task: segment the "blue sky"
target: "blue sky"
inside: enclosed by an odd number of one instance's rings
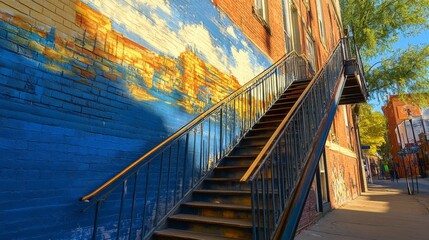
[[[427,44],[429,44],[429,29],[426,29],[426,30],[420,33],[419,35],[411,37],[402,37],[398,42],[393,45],[394,49],[404,49],[408,47],[408,45]],[[381,102],[377,100],[379,99],[374,98],[369,101],[369,102],[373,107],[375,111],[378,111],[382,112],[381,107],[386,103],[383,101]],[[370,62],[373,64],[379,61],[384,58],[388,58],[390,56],[386,55],[382,55]],[[378,66],[379,65],[375,65],[374,68]]]

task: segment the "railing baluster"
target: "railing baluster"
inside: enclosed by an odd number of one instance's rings
[[[219,125],[219,157],[217,158],[220,158],[222,156],[222,152],[223,148],[222,149],[223,143],[223,109],[220,109],[219,116],[220,114]]]
[[[167,179],[166,196],[165,207],[165,211],[164,215],[167,214],[168,205],[169,201],[169,195],[170,189],[169,191],[170,181],[171,163],[172,155],[172,151],[171,147],[169,147],[168,162],[167,175]]]
[[[172,205],[176,205],[177,192],[177,188],[181,186],[178,185],[179,172],[179,168],[180,152],[180,141],[178,141],[177,144],[177,149],[176,166],[175,164],[176,170],[175,182],[174,189],[174,204]]]
[[[203,138],[203,126],[201,122],[200,127],[201,128],[200,135],[200,165],[199,178],[201,178],[203,170],[203,155],[204,157],[203,149],[204,151],[203,147],[204,143]],[[209,122],[210,124],[210,120],[209,118]]]
[[[158,211],[160,203],[160,199],[161,191],[162,182],[163,164],[163,154],[162,152],[160,159],[161,159],[160,162],[159,174],[158,181],[158,191],[156,203],[155,214],[155,222],[158,223]]]
[[[134,184],[133,195],[131,211],[130,226],[129,234],[128,239],[131,240],[132,238],[133,223],[134,219],[135,211],[135,205],[136,199],[137,187],[139,171],[138,171],[133,175],[135,175]]]
[[[122,188],[121,198],[119,214],[117,229],[117,239],[119,240],[120,236],[120,231],[122,218],[123,206],[126,193],[127,184],[127,180],[126,179],[123,183]]]
[[[263,217],[263,223],[264,235],[264,239],[268,239],[267,225],[268,225],[267,221],[268,221],[267,211],[269,211],[266,204],[266,194],[267,196],[265,185],[265,178],[263,173],[265,173],[262,170],[260,175],[261,177],[261,187],[262,185],[261,194],[262,201]]]
[[[191,178],[191,188],[195,187],[194,186],[194,178],[195,166],[196,158],[195,160],[196,156],[196,131],[193,131],[193,154],[192,161]]]
[[[186,135],[185,142],[184,159],[183,167],[182,184],[181,199],[185,195],[186,189],[186,175],[187,165],[188,157],[187,159],[188,153],[189,135],[189,131]]]
[[[211,145],[210,147],[211,139],[211,132],[212,134],[211,127],[211,119],[209,119],[208,133],[207,148],[207,157],[206,161],[208,165],[208,163],[210,159],[210,153]],[[213,150],[214,151],[213,153],[214,157],[218,158],[217,157],[217,149],[216,145],[217,135],[216,122],[214,119],[213,126],[214,130],[212,131],[214,132],[213,141],[214,145]]]
[[[147,204],[144,204],[142,219],[142,225],[141,236],[141,240],[143,240],[144,237],[146,232],[145,225],[145,221],[147,220],[146,216]],[[149,162],[146,166],[147,167],[146,176],[145,189],[144,187],[145,194],[144,199],[144,203],[147,203],[148,188],[149,180],[149,176],[150,170],[149,172],[150,164]]]
[[[98,217],[99,213],[102,200],[98,200],[96,203],[95,215],[94,220],[94,224],[93,231],[92,240],[96,240],[97,236],[98,221]]]
[[[257,204],[255,198],[255,191],[257,191],[255,188],[255,181],[251,181],[250,183],[251,189],[251,197],[252,215],[252,233],[253,239],[257,239],[257,234],[256,230],[258,227],[257,222],[256,224],[256,220],[257,218],[259,222],[259,218],[256,217],[257,215],[255,211],[255,209],[258,209]],[[249,183],[250,182],[246,183],[249,184]]]

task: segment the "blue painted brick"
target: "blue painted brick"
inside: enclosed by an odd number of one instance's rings
[[[62,107],[67,110],[70,110],[76,112],[82,112],[82,107],[74,104],[67,103],[63,103]]]
[[[8,77],[13,76],[13,71],[12,69],[6,68],[0,66],[0,75],[8,76],[10,76]]]
[[[6,30],[4,31],[15,33],[19,33],[19,28],[12,25],[6,22],[2,21],[0,21],[0,28]]]
[[[63,102],[57,99],[53,98],[49,96],[41,96],[41,103],[46,104],[44,105],[57,107],[59,108],[62,107]]]
[[[18,49],[18,53],[27,57],[31,57],[32,58],[37,55],[37,52],[34,52],[34,51],[30,49],[25,47],[19,46]]]
[[[19,98],[19,91],[16,90],[16,88],[7,87],[5,86],[1,86],[0,89],[0,96],[4,95],[3,99],[10,97],[10,98]],[[0,75],[0,79],[2,78]],[[9,80],[9,78],[6,79]],[[9,100],[13,101],[11,99]],[[15,99],[14,101],[16,101]]]
[[[71,97],[72,97],[71,95],[64,92],[54,91],[52,91],[51,97],[57,99],[62,100],[67,102],[71,102]]]
[[[37,69],[29,67],[26,67],[24,71],[25,73],[29,74],[34,77],[41,78],[45,73],[42,72]]]
[[[13,52],[17,52],[18,50],[18,45],[7,40],[3,39],[0,38],[0,48],[12,51]],[[7,53],[3,53],[1,54],[5,54]]]
[[[6,30],[2,29],[0,29],[0,38],[4,38],[2,39],[6,38],[7,33]]]
[[[28,46],[29,42],[30,41],[26,38],[24,38],[16,34],[12,33],[9,32],[7,35],[7,39],[9,39],[9,40],[22,46]]]

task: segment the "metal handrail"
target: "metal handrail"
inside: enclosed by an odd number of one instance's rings
[[[82,197],[80,201],[88,201],[107,188],[113,183],[121,178],[127,174],[131,170],[140,164],[146,159],[154,153],[165,146],[172,141],[183,135],[183,133],[196,126],[204,119],[226,103],[230,100],[242,93],[246,91],[249,87],[259,80],[265,75],[271,71],[277,66],[290,56],[296,55],[298,54],[294,51],[286,55],[285,55],[268,68],[228,96],[194,119],[168,138],[142,156],[106,182],[96,189],[90,193]],[[301,55],[300,57],[306,60],[305,56]]]
[[[315,81],[319,78],[320,74],[325,70],[327,64],[333,56],[332,54],[326,63],[316,74],[312,79],[301,95],[277,128],[273,134],[267,142],[261,151],[252,163],[251,165],[240,180],[242,182],[251,181],[255,177],[253,173],[257,171],[256,167],[260,166],[262,161],[264,160],[267,153],[272,147],[273,144],[276,140],[281,132],[285,127],[292,117],[297,109],[302,106],[302,101],[310,90]],[[342,46],[340,41],[336,49]]]
[[[324,132],[328,116],[332,122],[336,107],[332,108],[332,104],[338,105],[339,98],[342,92],[338,93],[339,83],[343,88],[344,82],[345,39],[342,39],[324,66],[316,74],[265,146],[252,165],[240,180],[249,183],[251,188],[252,204],[253,235],[255,239],[273,239],[273,234],[278,234],[276,230],[282,224],[287,224],[283,220],[284,216],[290,216],[291,212],[298,211],[299,215],[287,220],[288,236],[292,237],[300,218],[299,216],[305,203],[305,199],[301,195],[306,196],[308,189],[300,188],[298,193],[297,186],[302,186],[303,182],[307,183],[314,174],[313,168],[309,171],[308,160],[311,156],[313,162],[322,151],[315,153],[314,146],[323,145],[324,140],[321,136],[321,130],[326,138],[328,131]],[[332,100],[335,95],[336,103]],[[299,195],[299,202],[295,201]],[[309,173],[313,173],[310,178]],[[339,78],[343,79],[340,83]]]
[[[126,233],[130,237],[140,232],[141,238],[149,237],[152,233],[174,210],[218,163],[223,157],[227,155],[245,134],[294,81],[312,78],[308,60],[293,52],[281,58],[273,65],[226,98],[215,105],[148,152],[91,193],[81,198],[81,201],[92,203],[85,207],[84,211],[96,204],[93,231],[93,239],[97,239],[98,234],[97,230],[101,220],[115,218],[113,212],[119,212],[118,221],[116,226],[118,237]],[[127,205],[131,207],[131,214],[123,216]],[[112,203],[119,204],[118,210],[113,209]],[[144,203],[143,207],[137,207]]]

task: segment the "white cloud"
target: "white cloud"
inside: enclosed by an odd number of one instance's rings
[[[177,56],[186,49],[181,39],[177,38],[177,34],[168,27],[167,22],[159,17],[155,13],[151,13],[150,18],[139,11],[135,8],[136,1],[127,0],[127,4],[119,4],[117,0],[94,0],[96,1],[84,0],[87,2],[91,2],[102,14],[107,16],[114,22],[125,27],[126,31],[133,33],[139,36],[152,46],[155,49],[161,52],[169,54],[173,56]],[[138,0],[139,2],[150,3],[149,7],[156,7],[162,3],[157,4],[153,1],[149,0]],[[131,39],[135,41],[139,39]]]
[[[226,30],[227,33],[231,35],[234,39],[238,40],[238,38],[235,32],[233,27],[232,26],[228,26]]]
[[[215,46],[211,37],[207,29],[201,24],[192,24],[190,25],[185,25],[178,33],[180,38],[189,46],[198,51],[198,53],[204,56],[209,62],[211,64],[215,66],[219,69],[224,72],[228,72],[228,61],[224,52],[222,48]]]
[[[239,81],[240,84],[244,84],[250,80],[264,69],[262,66],[252,64],[250,59],[249,52],[241,49],[237,50],[234,46],[231,49],[231,51],[236,63],[235,66],[230,67],[232,71]]]
[[[129,37],[125,32],[121,32],[135,42],[140,42],[132,35],[137,35],[146,42],[154,49],[170,56],[177,57],[189,47],[196,51],[199,55],[204,56],[208,63],[214,66],[224,73],[232,73],[239,81],[242,84],[250,80],[264,68],[257,64],[252,64],[251,57],[253,52],[245,40],[240,40],[244,47],[243,49],[238,49],[234,46],[231,47],[232,56],[228,53],[220,46],[216,45],[214,40],[207,29],[202,23],[196,24],[186,24],[182,22],[178,22],[179,30],[171,29],[165,17],[158,16],[155,9],[160,9],[165,13],[171,15],[173,14],[168,1],[164,0],[125,0],[125,4],[117,0],[81,0],[84,2],[91,3],[102,14],[109,17],[117,26],[123,26],[127,33],[131,33]],[[225,31],[232,37],[237,40],[239,39],[233,27],[229,26]],[[143,12],[139,11],[142,7],[150,7],[150,15],[145,15]]]

